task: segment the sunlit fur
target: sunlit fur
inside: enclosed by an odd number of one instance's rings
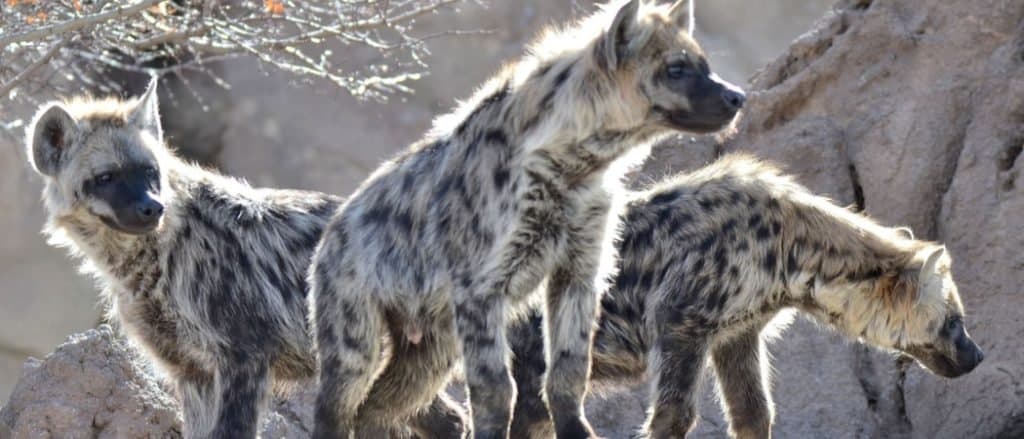
[[[593,343],[593,382],[611,384],[653,379],[651,410],[643,434],[655,438],[683,437],[696,422],[695,400],[702,368],[709,357],[718,379],[718,387],[733,438],[769,438],[773,414],[764,339],[777,330],[779,312],[797,308],[849,337],[872,345],[915,354],[918,345],[946,355],[954,370],[946,371],[931,358],[915,357],[941,375],[968,373],[983,357],[963,331],[959,347],[941,329],[964,314],[950,271],[950,259],[942,246],[910,238],[903,229],[889,228],[813,194],[770,165],[746,156],[730,155],[700,170],[671,177],[647,190],[628,194],[622,237],[618,244],[621,259],[618,272],[602,302],[602,313]],[[535,317],[514,327],[511,341],[517,361],[516,379],[521,388],[534,388],[543,371],[536,363],[540,333]],[[522,437],[543,437],[550,434],[549,420],[537,408],[538,393],[520,395],[513,428]],[[964,364],[955,364],[958,353],[967,360]]]
[[[311,254],[328,219],[341,202],[339,198],[315,192],[251,188],[247,183],[183,162],[164,146],[160,129],[154,82],[142,99],[126,101],[82,98],[43,106],[28,133],[29,157],[45,181],[43,198],[48,215],[45,231],[53,245],[67,248],[98,281],[111,323],[116,323],[172,383],[183,406],[186,438],[255,438],[260,413],[274,383],[279,389],[296,382],[311,384],[316,365],[306,317],[306,275]],[[139,164],[158,169],[160,184],[152,196],[166,207],[159,224],[147,234],[126,234],[108,227],[99,215],[110,215],[110,207],[84,189],[97,175]],[[447,419],[450,425],[459,425],[458,413],[444,410],[452,405],[440,400],[428,413],[435,419]]]
[[[433,398],[462,356],[476,437],[506,437],[515,389],[508,375],[505,324],[509,314],[543,283],[548,320],[546,329],[548,374],[545,395],[560,437],[590,436],[581,406],[589,371],[589,345],[599,298],[615,262],[612,242],[616,219],[605,184],[621,175],[612,163],[634,151],[642,158],[651,142],[676,129],[710,130],[727,126],[742,103],[742,94],[710,76],[701,49],[690,36],[689,1],[657,6],[632,1],[609,8],[573,27],[547,32],[521,61],[506,67],[450,115],[439,118],[426,137],[373,173],[350,198],[328,227],[311,269],[311,298],[321,369],[315,437],[347,437],[355,426],[385,417],[405,417]],[[665,65],[683,56],[691,60],[689,82],[660,80]],[[384,359],[384,334],[391,335],[391,355]],[[735,97],[730,107],[722,96]]]

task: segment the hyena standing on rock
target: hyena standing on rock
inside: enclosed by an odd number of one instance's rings
[[[29,159],[45,180],[44,201],[49,217],[45,230],[54,245],[66,247],[100,280],[111,317],[173,381],[183,407],[187,438],[253,438],[271,381],[278,384],[314,378],[316,363],[306,317],[306,278],[310,258],[327,221],[342,200],[315,192],[259,189],[184,162],[166,148],[161,134],[155,80],[140,99],[132,101],[82,99],[46,105],[38,114],[28,133]]]
[[[717,376],[719,391],[733,438],[770,438],[773,410],[769,392],[768,363],[762,335],[769,322],[783,309],[796,308],[849,336],[871,345],[908,353],[936,374],[952,378],[972,371],[984,357],[963,326],[964,311],[950,269],[951,260],[942,246],[914,239],[903,230],[883,227],[868,218],[842,208],[811,193],[769,165],[744,156],[730,156],[696,172],[681,175],[629,196],[619,248],[619,270],[602,302],[602,313],[594,340],[592,379],[597,383],[613,384],[652,378],[652,401],[644,436],[658,438],[684,437],[696,421],[697,382],[708,356]],[[551,424],[540,400],[543,344],[538,314],[514,326],[510,336],[515,358],[514,373],[521,391],[514,418],[514,437],[547,437]]]
[[[590,341],[603,279],[614,265],[611,251],[610,198],[601,185],[609,165],[632,149],[641,148],[672,130],[714,131],[729,123],[745,101],[742,93],[712,75],[702,51],[690,34],[692,19],[689,0],[656,7],[633,0],[564,32],[550,32],[525,59],[503,71],[453,114],[438,121],[433,131],[406,153],[382,166],[355,192],[328,226],[311,268],[312,304],[321,366],[315,437],[346,439],[353,428],[381,417],[403,417],[429,402],[447,381],[461,353],[476,438],[506,438],[515,391],[507,366],[506,320],[513,306],[521,303],[546,279],[547,384],[545,393],[559,437],[592,436],[581,408],[589,373]],[[389,333],[390,347],[380,340]]]

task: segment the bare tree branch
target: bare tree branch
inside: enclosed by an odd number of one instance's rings
[[[120,6],[113,10],[82,17],[76,18],[52,25],[40,27],[36,29],[7,36],[0,36],[0,51],[10,44],[31,40],[35,40],[54,35],[59,35],[72,31],[98,25],[110,20],[125,18],[156,4],[162,0],[142,0],[137,3],[127,6]]]
[[[410,91],[405,84],[420,77],[426,70],[427,40],[442,35],[460,35],[459,31],[435,33],[419,37],[412,35],[419,19],[449,9],[467,0],[114,0],[3,0],[0,23],[0,131],[20,124],[4,119],[17,116],[7,109],[16,102],[32,104],[55,95],[79,92],[83,85],[100,92],[121,92],[123,85],[111,79],[113,72],[132,72],[179,75],[187,71],[210,74],[218,84],[228,85],[210,68],[221,60],[244,57],[257,60],[261,67],[290,73],[297,78],[322,78],[360,98],[381,99],[392,93]]]
[[[9,92],[23,82],[27,78],[50,61],[68,42],[68,40],[60,40],[49,48],[46,53],[22,69],[19,73],[9,80],[0,85],[0,96],[7,96]]]

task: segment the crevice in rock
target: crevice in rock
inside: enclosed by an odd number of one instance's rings
[[[1012,169],[1017,159],[1024,150],[1024,139],[1017,138],[1010,141],[1008,146],[1004,148],[999,158],[998,167],[1000,171],[1008,171]]]
[[[1024,138],[1016,137],[1009,141],[1000,153],[997,159],[998,179],[1000,187],[1003,191],[1012,191],[1016,186],[1017,172],[1013,169],[1018,158],[1024,151]]]
[[[864,191],[860,182],[860,178],[857,170],[852,160],[850,160],[848,166],[849,177],[851,182],[854,198],[855,207],[857,212],[861,212],[865,210],[866,206]]]

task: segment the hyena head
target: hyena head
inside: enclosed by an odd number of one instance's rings
[[[939,375],[951,378],[963,375],[971,371],[983,361],[984,355],[980,348],[970,337],[964,325],[964,309],[951,272],[951,260],[944,246],[935,246],[918,253],[916,260],[919,267],[917,282],[917,301],[910,316],[908,336],[897,348],[909,354],[930,370]]]
[[[86,225],[105,226],[123,234],[140,235],[156,230],[161,221],[164,208],[161,199],[161,188],[167,185],[161,174],[159,157],[164,149],[158,109],[155,78],[143,96],[134,101],[102,100],[76,100],[45,105],[38,113],[28,131],[28,157],[33,167],[45,180],[44,199],[52,217],[71,219]]]
[[[716,131],[728,125],[745,103],[745,95],[739,88],[723,80],[711,71],[706,55],[693,36],[693,0],[683,0],[662,3],[631,0],[619,9],[607,30],[595,45],[596,65],[609,71],[618,89],[608,99],[608,106],[625,118],[627,124],[657,126],[665,129],[704,133]]]
[[[903,352],[911,356],[931,372],[944,377],[953,378],[969,373],[983,361],[984,355],[980,348],[970,337],[964,325],[964,309],[951,270],[951,259],[944,246],[938,245],[920,246],[901,262],[876,277],[856,282],[834,281],[832,285],[818,285],[832,291],[821,296],[831,298],[826,306],[834,314],[839,314],[837,324],[847,333],[875,345]]]

